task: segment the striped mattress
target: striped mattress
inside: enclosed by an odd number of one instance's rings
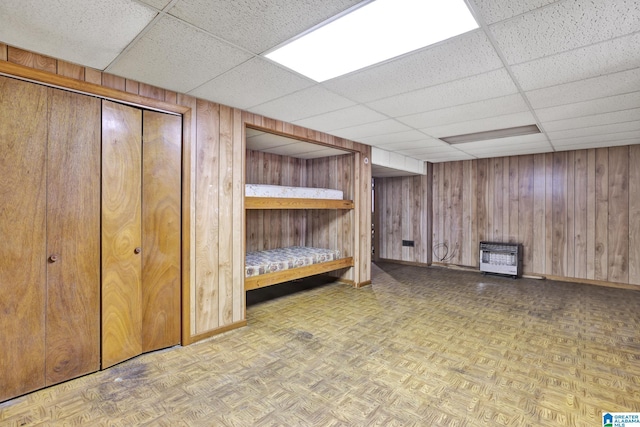
[[[335,260],[340,258],[340,251],[320,248],[295,246],[291,247],[246,253],[245,272],[245,276],[250,277],[289,269],[299,267]]]
[[[319,188],[301,187],[293,187],[273,185],[251,184],[245,184],[245,197],[263,197],[286,198],[299,198],[322,199],[343,199],[343,192],[339,190]]]

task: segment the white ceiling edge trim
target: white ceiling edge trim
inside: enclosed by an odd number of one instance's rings
[[[372,165],[381,166],[402,171],[408,172],[412,174],[426,175],[424,161],[411,157],[381,149],[377,147],[372,147],[371,160]]]

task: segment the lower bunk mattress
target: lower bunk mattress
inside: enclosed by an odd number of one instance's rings
[[[337,250],[309,247],[294,246],[290,247],[246,253],[245,270],[245,276],[249,277],[286,270],[339,259],[341,251]]]

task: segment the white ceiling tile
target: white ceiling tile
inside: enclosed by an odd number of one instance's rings
[[[550,152],[550,147],[548,143],[537,143],[535,144],[529,144],[522,146],[509,148],[508,152],[502,147],[481,149],[465,151],[469,154],[479,158],[502,157],[508,156],[532,154]]]
[[[341,109],[354,105],[354,102],[329,91],[319,86],[313,86],[285,96],[248,109],[251,112],[269,117],[273,117],[288,122],[292,122],[326,113],[334,110]]]
[[[391,150],[400,149],[404,150],[433,149],[433,150],[442,149],[443,147],[447,148],[451,147],[446,143],[438,139],[432,138],[428,138],[417,141],[401,142],[392,144],[380,145],[381,148],[385,148]],[[408,144],[402,148],[396,148],[404,145]],[[408,146],[416,144],[414,146]]]
[[[526,91],[526,95],[534,109],[569,104],[611,96],[634,92],[636,92],[640,86],[640,68],[634,69],[565,84],[530,91]]]
[[[556,139],[552,140],[553,147],[568,146],[574,146],[587,145],[595,143],[603,143],[617,141],[635,141],[640,142],[640,131],[632,131],[628,132],[621,132],[603,135],[592,135],[575,138]]]
[[[521,155],[549,152],[551,148],[550,144],[546,140],[541,140],[525,142],[523,141],[513,143],[507,146],[499,144],[484,146],[480,144],[472,143],[476,146],[469,146],[465,148],[459,148],[464,152],[479,158],[498,157],[513,155]]]
[[[569,144],[567,145],[556,145],[556,151],[583,150],[584,149],[601,148],[617,146],[635,145],[640,143],[640,138],[633,138],[631,139],[627,139],[611,141],[600,141],[585,143],[581,143],[574,145]]]
[[[301,1],[279,0],[181,0],[170,10],[171,14],[251,52],[259,54],[288,40],[359,3],[362,0],[309,0]]]
[[[565,0],[520,16],[511,20],[492,25],[491,30],[499,47],[509,64],[515,64],[577,48],[635,32],[640,28],[640,8],[637,0]]]
[[[586,116],[635,108],[640,107],[640,92],[634,92],[575,103],[537,109],[535,110],[539,119],[543,122]]]
[[[550,151],[548,145],[542,146],[523,148],[521,149],[519,148],[511,150],[506,154],[504,149],[498,150],[489,150],[477,153],[474,157],[481,158],[491,158],[509,156],[527,155],[545,153]]]
[[[546,132],[551,132],[563,130],[583,128],[601,125],[627,122],[640,120],[640,108],[613,112],[575,118],[556,121],[544,122],[542,124]]]
[[[510,114],[528,111],[529,109],[521,95],[516,93],[516,94],[446,108],[400,117],[396,119],[414,128],[426,128],[455,123],[467,120],[474,120],[506,114]]]
[[[420,158],[418,157],[426,154],[433,155],[448,154],[452,153],[461,152],[461,150],[455,149],[450,145],[443,142],[441,146],[435,146],[413,149],[406,149],[402,150],[405,154],[413,157]]]
[[[553,150],[546,136],[561,150],[638,143],[640,128],[640,25],[640,0],[467,0],[478,16],[491,25],[324,83],[317,84],[256,55],[357,4],[362,0],[148,0],[76,1],[7,0],[0,3],[0,42],[94,68],[106,68],[106,72],[236,107],[312,129],[337,134],[388,150],[399,163],[400,154],[435,162]],[[533,122],[528,106],[532,105],[546,135],[538,135],[539,140],[511,144],[504,140],[467,147],[469,153],[427,135],[428,131],[438,136],[472,132]],[[329,149],[286,138],[254,138],[248,130],[248,146],[310,158]],[[517,88],[494,49],[505,49],[499,54],[510,63],[510,71],[518,83]],[[488,34],[497,40],[495,46],[486,39]],[[525,98],[517,89],[525,87]]]
[[[321,145],[298,143],[300,142],[294,142],[294,143],[266,149],[262,150],[264,152],[293,157],[297,157],[300,155],[313,155],[317,152],[326,149],[326,147]]]
[[[428,128],[420,129],[423,132],[436,138],[451,136],[462,135],[471,133],[489,131],[498,129],[502,129],[533,124],[536,124],[536,120],[530,112],[520,112],[522,113],[508,114],[506,115],[475,120],[469,120],[451,124]]]
[[[477,30],[387,62],[325,82],[325,87],[345,96],[360,102],[367,102],[435,85],[501,68],[503,64],[483,31]]]
[[[610,124],[598,126],[585,127],[574,129],[551,132],[546,132],[551,141],[557,139],[561,139],[583,137],[593,135],[601,135],[608,134],[631,131],[640,131],[640,118],[636,121],[632,121],[621,123]]]
[[[146,6],[127,0],[115,0],[95,2],[68,0],[51,1],[25,0],[2,0],[0,4],[0,39],[4,43],[101,70],[105,69],[154,18],[157,12]]]
[[[507,95],[517,93],[517,89],[506,70],[502,69],[486,73],[415,91],[372,102],[367,105],[392,117],[406,116],[420,112],[430,111],[447,107],[475,102]]]
[[[305,127],[330,133],[333,130],[387,119],[387,117],[364,106],[360,105],[353,106],[300,120],[294,122],[294,124]]]
[[[311,159],[331,156],[335,156],[347,154],[345,151],[325,147],[319,150],[308,151],[304,151],[300,152],[293,157],[304,159]]]
[[[351,127],[339,129],[332,132],[332,134],[343,138],[355,140],[360,140],[367,137],[377,135],[386,135],[411,130],[406,125],[402,124],[395,120],[391,119],[386,119],[376,122],[368,123]]]
[[[475,5],[475,9],[480,13],[486,23],[489,24],[504,20],[533,10],[555,2],[558,0],[520,0],[516,1],[510,0],[471,0],[471,3]]]
[[[435,163],[454,161],[469,160],[476,158],[476,157],[466,153],[456,150],[452,150],[452,151],[444,153],[418,155],[417,158],[428,162]]]
[[[421,140],[423,141],[428,140],[432,140],[432,138],[428,136],[423,133],[416,130],[412,130],[408,131],[381,135],[377,135],[369,137],[361,138],[360,141],[366,144],[378,146],[383,146],[388,144]]]
[[[267,148],[259,150],[268,153],[282,155],[291,157],[295,157],[295,155],[305,152],[309,153],[317,150],[305,150],[299,146],[295,143],[290,143],[292,144],[281,145],[277,147]]]
[[[161,10],[165,8],[171,1],[172,0],[138,0],[159,10]]]
[[[338,155],[349,153],[347,151],[307,142],[288,137],[282,135],[265,132],[250,128],[246,128],[246,148],[252,150],[257,150],[275,154],[307,159]]]
[[[190,95],[214,101],[219,103],[244,109],[251,107],[313,85],[314,83],[294,73],[285,70],[267,61],[258,57],[252,59],[209,81],[197,88],[189,92]]]
[[[377,147],[387,150],[396,151],[410,149],[426,148],[434,145],[430,140],[418,140],[416,141],[398,142],[394,143],[381,145],[377,145]]]
[[[640,61],[637,54],[640,44],[640,32],[635,34],[611,40],[517,65],[511,67],[516,79],[524,90],[530,90],[584,79],[597,76],[609,74],[634,68],[640,67]]]
[[[252,129],[247,129],[246,136],[246,148],[248,149],[260,151],[277,147],[282,147],[288,145],[294,144],[299,141],[293,139],[284,137],[279,135],[265,132],[257,132]]]
[[[122,56],[109,68],[109,72],[157,86],[184,93],[188,92],[194,88],[249,59],[249,55],[219,41],[205,33],[168,16],[164,16]]]
[[[503,154],[507,150],[511,151],[516,150],[524,150],[532,148],[538,148],[542,146],[548,151],[550,148],[546,136],[542,134],[530,134],[532,135],[527,135],[495,139],[491,140],[477,141],[467,143],[455,144],[454,147],[462,151],[475,155],[490,151],[498,151],[502,150]]]

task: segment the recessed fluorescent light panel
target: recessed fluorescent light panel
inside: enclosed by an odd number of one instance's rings
[[[320,82],[334,78],[424,47],[472,30],[479,27],[463,0],[375,0],[319,27],[266,54],[266,57],[314,80]]]
[[[445,137],[441,137],[438,139],[450,144],[458,144],[463,143],[497,139],[518,136],[541,133],[537,125],[533,124],[531,125],[527,125],[509,128],[506,128],[474,133]]]

